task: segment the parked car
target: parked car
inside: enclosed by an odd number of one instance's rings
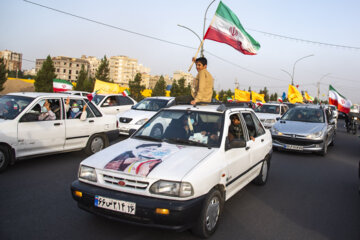
[[[80,91],[71,90],[63,92],[65,94],[77,95],[80,96],[87,97],[88,93],[89,94],[91,93],[84,91]]]
[[[78,203],[79,208],[98,215],[126,222],[149,226],[178,230],[192,228],[193,232],[202,237],[208,237],[215,232],[226,201],[253,180],[260,185],[266,184],[272,151],[272,141],[270,132],[264,128],[252,109],[235,107],[231,108],[221,105],[204,105],[200,106],[178,105],[162,109],[129,138],[118,143],[82,161],[79,168],[78,179],[72,183],[71,192],[73,197]],[[230,119],[235,114],[240,120],[241,135],[237,138],[230,142],[228,135]],[[153,129],[159,123],[164,123],[163,128],[165,132],[161,135],[152,135]]]
[[[97,107],[86,99],[82,97],[73,95],[70,98],[70,106],[76,106],[81,112],[86,103],[86,120],[81,120],[78,118],[70,119],[70,110],[66,113],[65,106],[66,99],[70,96],[67,94],[47,93],[40,93],[14,93],[8,94],[0,98],[0,171],[5,170],[9,163],[22,158],[46,154],[80,150],[83,149],[89,154],[95,153],[108,146],[109,142],[106,134],[112,131],[117,131],[117,121],[115,116],[104,116]],[[41,113],[46,112],[41,108],[44,108],[45,100],[50,105],[50,109],[55,115],[53,120],[39,120]]]
[[[103,113],[108,114],[115,115],[122,112],[129,110],[134,105],[137,103],[135,100],[128,96],[124,96],[121,94],[98,94],[100,95],[95,95],[92,100],[100,109]]]
[[[129,135],[130,128],[131,129],[137,130],[148,120],[160,110],[165,107],[169,107],[175,104],[175,97],[149,97],[142,100],[133,106],[132,106],[130,110],[117,114],[116,117],[119,121],[119,133],[123,135]],[[162,135],[163,130],[159,124],[159,128],[153,128],[158,131],[157,135]]]
[[[274,149],[282,149],[299,151],[304,152],[317,152],[324,156],[327,154],[328,146],[334,144],[336,134],[335,129],[335,120],[332,118],[328,108],[317,105],[304,105],[289,109],[275,125],[271,129]]]
[[[288,106],[286,104],[276,103],[266,103],[259,106],[255,109],[256,114],[260,120],[266,128],[271,128],[275,123],[278,119],[280,119],[283,114],[288,110]]]

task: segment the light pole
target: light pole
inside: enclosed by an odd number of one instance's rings
[[[178,24],[176,25],[183,28],[184,28],[190,31],[194,34],[196,35],[200,42],[201,45],[202,40],[198,34],[196,32],[189,28],[185,26]],[[203,49],[201,49],[201,54],[200,52],[202,58],[204,56],[203,53]]]
[[[321,80],[330,75],[330,73],[326,73],[328,74],[323,75],[317,83],[317,89],[318,87],[317,92],[317,97],[320,102],[319,94],[320,96],[320,84]]]
[[[292,85],[294,85],[294,75],[295,71],[294,73],[295,69],[296,63],[305,58],[307,58],[313,56],[314,56],[314,54],[310,54],[312,55],[309,55],[302,57],[295,61],[294,65],[293,65],[292,80]]]
[[[290,77],[293,83],[293,78],[291,74],[285,70],[282,69],[280,70],[288,74]]]

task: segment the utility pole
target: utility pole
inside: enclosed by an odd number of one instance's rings
[[[234,81],[235,87],[237,89],[239,89],[239,83],[236,77],[235,79],[235,83]]]

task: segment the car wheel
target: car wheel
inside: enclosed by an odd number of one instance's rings
[[[218,225],[219,219],[222,213],[222,212],[224,201],[221,194],[219,190],[215,189],[212,189],[208,194],[205,200],[198,220],[192,229],[193,233],[203,238],[207,238],[209,237],[215,232]]]
[[[92,136],[91,136],[89,140],[85,149],[85,153],[89,155],[91,155],[95,153],[100,151],[108,146],[109,146],[109,141],[107,135],[103,134],[96,134]]]
[[[259,174],[254,180],[254,183],[258,185],[265,185],[267,181],[268,176],[268,172],[269,168],[268,161],[266,160],[264,160]]]
[[[150,133],[151,138],[152,137],[159,138],[162,136],[163,132],[163,128],[161,124],[156,124],[152,129]]]
[[[10,162],[10,153],[8,147],[1,145],[0,146],[0,172],[4,171],[6,169]]]
[[[328,148],[327,141],[324,142],[324,147],[323,148],[320,152],[319,154],[322,156],[325,156],[327,153]]]
[[[334,146],[335,142],[335,133],[332,138],[332,140],[330,144],[330,146]]]

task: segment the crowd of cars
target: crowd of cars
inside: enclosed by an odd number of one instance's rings
[[[202,237],[209,237],[216,230],[225,202],[249,183],[253,182],[263,186],[267,180],[273,149],[306,152],[315,152],[325,156],[329,147],[335,143],[338,112],[330,106],[322,105],[289,105],[281,103],[269,103],[258,106],[248,103],[229,104],[189,105],[176,105],[174,97],[150,97],[137,102],[130,97],[117,94],[95,95],[90,102],[85,96],[90,93],[80,92],[70,92],[61,94],[39,93],[16,93],[8,94],[0,98],[0,172],[17,159],[47,154],[84,149],[90,156],[80,163],[78,179],[71,184],[71,193],[80,208],[89,212],[121,221],[178,230],[191,228],[194,233]],[[46,101],[56,116],[54,120],[39,120]],[[113,133],[130,136],[126,139],[109,147],[108,134]],[[70,114],[73,105],[87,113],[86,119],[72,118]],[[230,139],[229,126],[234,125],[234,117],[239,120],[236,127],[240,134]]]

